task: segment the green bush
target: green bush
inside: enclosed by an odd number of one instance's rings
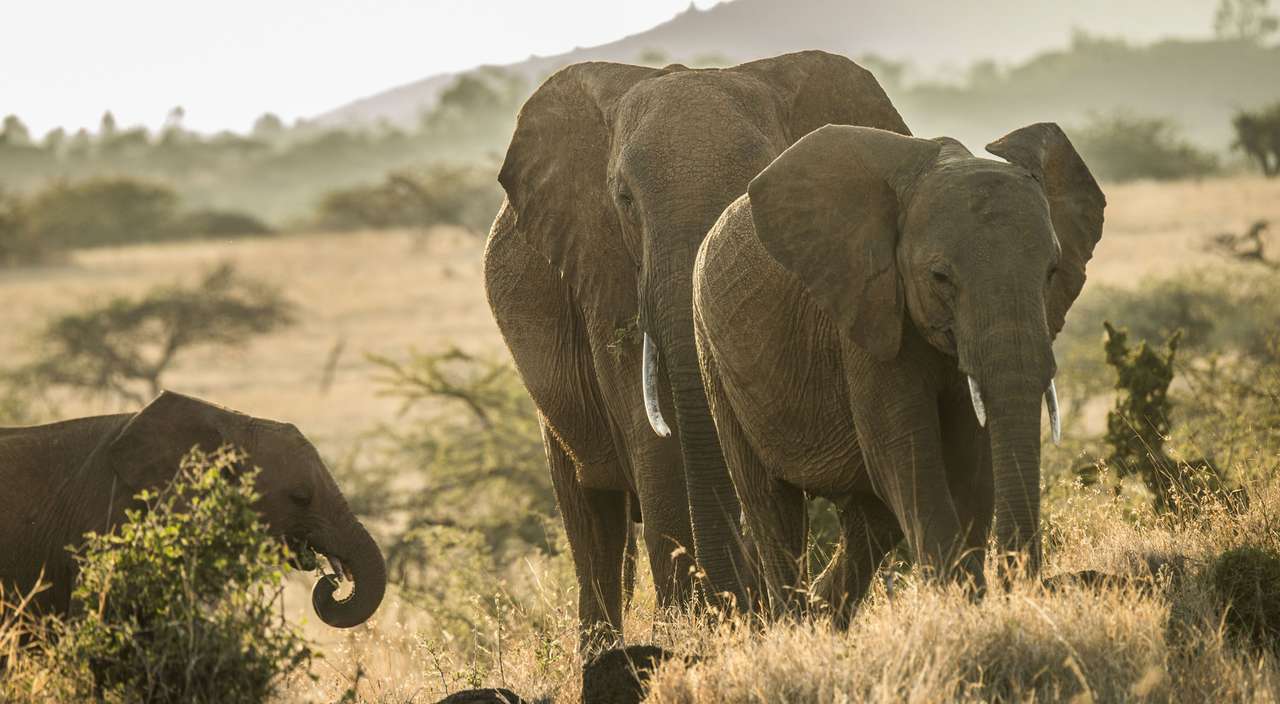
[[[531,556],[557,554],[562,540],[554,494],[546,464],[536,410],[510,363],[473,355],[454,348],[435,354],[414,353],[404,362],[373,356],[381,371],[382,393],[404,400],[403,417],[395,426],[381,427],[359,460],[342,470],[341,482],[354,512],[375,518],[383,528],[378,539],[386,557],[389,578],[408,596],[429,611],[441,629],[461,638],[469,634],[475,622],[472,604],[458,601],[457,594],[469,594],[478,599],[499,593],[495,583],[506,565],[521,565]]]
[[[205,238],[211,237],[224,238],[267,235],[273,233],[272,229],[260,220],[249,214],[235,211],[205,209],[189,212],[181,216],[175,224],[174,230],[180,237]]]
[[[1167,180],[1202,177],[1218,170],[1218,159],[1211,153],[1204,152],[1182,138],[1172,122],[1163,118],[1141,117],[1119,112],[1104,116],[1095,115],[1088,124],[1072,132],[1073,141],[1096,176],[1102,180],[1123,181],[1142,179]]]
[[[163,240],[175,237],[179,200],[177,194],[166,186],[130,178],[101,177],[75,183],[65,182],[56,183],[33,195],[27,202],[27,225],[30,235],[49,248],[91,247],[113,245],[130,242]]]
[[[60,626],[54,654],[59,671],[72,680],[83,698],[99,691],[110,702],[264,702],[287,675],[308,670],[312,654],[304,639],[283,620],[278,607],[288,559],[287,548],[269,536],[255,509],[254,471],[237,471],[248,459],[240,452],[225,447],[210,455],[194,450],[183,459],[174,481],[159,493],[143,492],[137,498],[147,509],[128,511],[128,522],[110,534],[91,534],[76,556],[81,574],[73,595],[75,618]]]
[[[33,235],[28,223],[26,207],[23,201],[15,195],[0,189],[0,267],[22,265],[39,261],[48,257],[48,250],[44,243]]]
[[[335,191],[328,194],[318,203],[315,224],[318,228],[341,231],[363,229],[402,228],[426,228],[438,225],[460,226],[477,233],[486,233],[502,201],[502,193],[492,169],[478,166],[434,165],[420,170],[391,172],[382,183]]]
[[[1224,612],[1223,622],[1229,634],[1240,641],[1261,648],[1276,649],[1280,642],[1280,555],[1263,547],[1245,546],[1232,549],[1219,556],[1209,568],[1208,575],[1219,606]]]
[[[1280,356],[1271,352],[1273,332],[1280,330],[1280,274],[1269,271],[1245,271],[1214,268],[1144,279],[1135,289],[1091,284],[1069,314],[1068,323],[1054,345],[1061,370],[1060,387],[1070,388],[1069,396],[1076,401],[1111,391],[1111,377],[1098,343],[1105,320],[1123,321],[1133,341],[1156,345],[1176,331],[1181,331],[1180,358],[1184,369],[1192,365],[1207,368],[1216,360],[1231,360],[1239,370],[1280,361]]]

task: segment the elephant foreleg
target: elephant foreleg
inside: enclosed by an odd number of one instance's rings
[[[754,544],[758,559],[755,579],[774,614],[803,611],[807,606],[803,590],[805,583],[805,551],[808,532],[807,509],[804,492],[797,487],[776,480],[752,447],[726,395],[711,355],[703,354],[704,378],[726,461],[746,519],[750,542]]]
[[[839,628],[847,628],[858,606],[868,593],[874,575],[888,554],[902,539],[903,533],[893,513],[883,502],[873,495],[858,495],[847,500],[841,507],[841,520],[844,531],[842,551],[843,569],[836,574],[843,577],[843,582],[837,582],[843,589],[843,594],[833,594],[834,625]]]
[[[623,562],[630,531],[627,492],[584,488],[578,481],[575,465],[543,420],[543,440],[552,479],[574,561],[579,590],[578,607],[581,631],[580,650],[586,657],[600,647],[611,647],[622,635],[622,607],[624,587]]]
[[[964,535],[965,560],[972,564],[967,571],[975,576],[973,587],[976,593],[981,593],[985,587],[982,567],[985,561],[987,545],[994,514],[994,490],[989,439],[986,431],[977,425],[967,405],[968,401],[961,392],[943,402],[940,408],[944,457],[950,489]]]

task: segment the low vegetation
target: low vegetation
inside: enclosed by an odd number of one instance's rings
[[[319,202],[313,227],[320,230],[339,231],[362,229],[404,228],[426,229],[438,225],[456,225],[478,234],[486,234],[504,196],[496,181],[496,168],[439,164],[422,169],[391,172],[381,183],[334,191],[324,196]]]
[[[1125,181],[1143,178],[1166,180],[1203,177],[1218,171],[1218,157],[1195,146],[1181,137],[1173,123],[1167,119],[1137,116],[1122,112],[1107,115],[1095,115],[1086,124],[1072,132],[1073,141],[1097,178],[1106,181]]]
[[[182,211],[177,193],[164,184],[125,177],[98,177],[78,182],[55,182],[25,198],[0,190],[0,267],[36,263],[57,258],[59,253],[75,248],[113,246],[121,244],[269,234],[273,231],[256,218],[241,212],[213,210]]]
[[[234,469],[249,460],[233,448],[224,448],[209,456],[194,449],[183,461],[174,482],[162,491],[138,495],[146,509],[131,511],[127,522],[110,535],[91,534],[77,555],[81,575],[73,596],[73,617],[65,621],[24,619],[16,608],[0,622],[0,645],[7,645],[8,670],[0,681],[0,701],[19,703],[85,701],[178,703],[265,702],[292,676],[306,676],[313,656],[310,645],[281,617],[279,602],[290,555],[284,545],[268,536],[254,508],[253,472]]]

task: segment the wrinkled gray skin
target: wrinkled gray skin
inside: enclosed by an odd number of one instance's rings
[[[485,278],[490,305],[524,382],[541,413],[546,448],[579,579],[579,613],[584,629],[619,629],[625,580],[621,575],[629,519],[642,522],[661,605],[679,604],[690,596],[690,550],[706,573],[708,596],[731,594],[743,605],[750,570],[739,548],[740,509],[726,470],[700,377],[691,316],[691,273],[698,245],[725,206],[745,191],[749,181],[792,142],[827,123],[860,124],[907,132],[904,124],[873,77],[847,59],[822,52],[802,52],[719,70],[657,69],[609,63],[577,63],[551,76],[523,106],[499,177],[507,198],[491,232],[485,255]],[[647,419],[641,383],[641,332],[649,334],[660,360],[653,380],[654,400],[672,431],[670,437],[658,437]]]
[[[272,535],[309,546],[339,563],[346,579],[353,581],[353,592],[343,601],[333,599],[333,577],[322,578],[313,592],[313,604],[320,619],[332,627],[350,628],[366,621],[378,607],[385,591],[386,571],[380,550],[352,512],[314,446],[293,425],[256,418],[177,393],[164,392],[138,413],[83,418],[46,425],[0,429],[0,580],[9,596],[28,593],[42,572],[50,588],[37,596],[36,608],[45,613],[67,614],[77,569],[65,546],[81,544],[84,532],[106,532],[125,521],[125,509],[137,507],[132,497],[143,489],[158,489],[172,480],[184,455],[196,445],[208,452],[228,443],[246,450],[253,465],[263,468],[254,486],[261,497],[257,506]]]
[[[702,245],[694,278],[695,325],[712,409],[775,611],[803,602],[793,589],[804,581],[801,559],[806,537],[805,492],[829,497],[842,508],[846,562],[825,575],[836,582],[827,593],[846,620],[885,555],[903,536],[921,563],[941,578],[963,579],[981,594],[987,537],[994,515],[998,546],[1033,575],[1039,569],[1040,406],[1055,372],[1051,343],[1085,280],[1085,265],[1101,235],[1105,197],[1059,127],[1039,123],[1013,132],[987,148],[1012,163],[976,158],[954,139],[923,140],[866,128],[827,126],[803,138],[764,170],[726,211]]]

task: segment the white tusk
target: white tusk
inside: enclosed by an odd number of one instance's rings
[[[650,426],[659,437],[669,437],[671,433],[670,429],[663,417],[658,399],[657,386],[657,350],[649,334],[645,332],[643,340],[642,384],[646,413]]]
[[[1045,396],[1045,400],[1050,422],[1052,438],[1055,445],[1060,444],[1061,436],[1061,425],[1059,411],[1059,405],[1056,390],[1055,382],[1051,378]]]
[[[967,376],[972,403],[976,417],[980,426],[985,427],[987,418],[985,406],[977,381],[971,376]]]

